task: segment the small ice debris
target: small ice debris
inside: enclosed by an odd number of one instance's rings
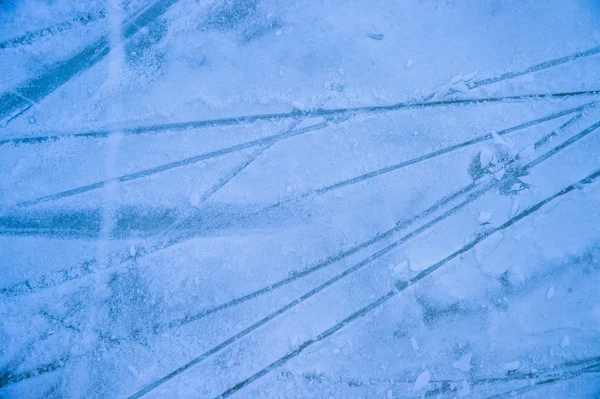
[[[478,218],[478,222],[481,224],[485,224],[489,222],[492,218],[492,213],[490,212],[481,211]]]
[[[129,249],[129,253],[131,257],[134,257],[136,255],[137,251],[136,247],[134,246],[136,245],[131,245]]]
[[[419,346],[417,340],[413,337],[410,338],[411,345],[414,351],[419,351]]]
[[[292,191],[292,187],[288,185],[286,188],[286,192],[290,193]]]
[[[462,81],[457,83],[453,86],[453,89],[459,92],[463,93],[467,93],[469,90],[468,86]]]
[[[486,168],[492,161],[493,157],[494,157],[494,153],[490,148],[486,147],[485,147],[481,150],[480,155],[480,164],[482,169]]]
[[[511,188],[512,191],[520,191],[522,188],[523,187],[521,183],[516,183],[512,185]]]
[[[191,206],[198,206],[200,203],[200,195],[197,191],[194,191],[190,194],[189,198],[189,202]]]
[[[510,396],[513,397],[515,397],[517,394],[517,392],[513,390],[513,391],[510,392]]]
[[[555,289],[554,287],[550,287],[547,292],[546,299],[549,300],[553,298],[555,293]]]
[[[500,180],[504,177],[505,171],[505,170],[506,169],[502,168],[495,172],[494,173],[494,177],[496,180]]]
[[[391,399],[393,398],[393,394],[392,390],[388,390],[387,393],[387,399]]]
[[[471,80],[477,76],[478,72],[477,70],[474,71],[465,75],[462,75],[462,81],[467,82],[471,81]]]
[[[512,145],[505,140],[495,131],[492,131],[490,132],[494,142],[498,145],[507,147],[508,148],[512,148]]]
[[[413,60],[411,59],[409,59],[406,64],[405,66],[407,69],[411,67],[413,63]]]
[[[524,149],[519,153],[519,157],[521,158],[525,158],[530,156],[534,154],[535,150],[535,146],[532,144]]]
[[[430,380],[430,372],[426,370],[421,373],[417,378],[413,387],[413,390],[416,391],[420,390],[428,385]]]
[[[414,272],[419,272],[423,270],[424,266],[424,262],[421,261],[421,259],[416,259],[416,262],[414,259],[411,263],[409,260],[409,269]]]
[[[432,99],[435,100],[439,100],[443,98],[450,93],[453,87],[453,83],[449,83],[444,85],[443,85],[436,89],[435,93]]]
[[[276,32],[275,30],[275,35],[279,37],[280,35],[281,37],[282,32],[281,30],[277,30]]]
[[[391,269],[394,274],[401,274],[408,268],[409,264],[408,259],[404,259],[401,261],[396,265],[391,268],[393,269]]]
[[[529,384],[530,386],[534,386],[536,384],[534,379],[530,379]]]
[[[461,389],[457,391],[457,395],[458,397],[462,397],[469,396],[471,392],[470,390],[470,386],[467,380],[463,380],[465,381],[462,381],[462,385]]]
[[[526,184],[530,185],[531,183],[531,179],[530,175],[524,175],[522,176],[518,176],[517,179],[523,183]]]
[[[292,101],[291,105],[296,109],[302,111],[304,111],[306,108],[304,104],[298,101]]]
[[[565,335],[562,339],[560,345],[561,348],[564,348],[569,346],[570,344],[570,340],[568,335]]]
[[[519,360],[503,364],[503,369],[507,371],[516,371],[520,368],[521,364]]]
[[[470,363],[472,358],[472,354],[470,353],[463,356],[458,360],[453,363],[453,367],[459,370],[464,372],[468,372],[470,369]]]
[[[337,355],[340,354],[340,349],[338,348],[334,348],[333,350],[333,354]]]

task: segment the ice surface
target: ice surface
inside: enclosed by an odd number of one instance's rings
[[[99,0],[3,0],[0,9],[0,398],[319,398],[512,397],[595,398],[600,391],[600,301],[600,191],[598,185],[600,158],[600,6],[597,1],[415,1],[331,2],[255,0]]]

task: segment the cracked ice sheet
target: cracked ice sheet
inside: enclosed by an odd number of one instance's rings
[[[137,44],[140,49],[127,51],[122,87],[113,87],[90,103],[85,80],[108,69],[104,60],[63,89],[51,96],[56,101],[60,101],[79,124],[114,119],[109,107],[117,98],[123,103],[124,117],[131,119],[147,113],[147,118],[188,119],[204,115],[216,117],[244,114],[271,112],[289,109],[294,101],[302,103],[306,108],[351,106],[394,102],[426,95],[458,74],[467,74],[476,70],[482,78],[524,68],[534,63],[598,45],[593,33],[594,16],[598,11],[590,5],[560,4],[560,15],[552,4],[519,3],[509,7],[498,4],[471,5],[452,3],[405,3],[401,5],[382,1],[368,6],[357,3],[337,2],[319,5],[304,1],[285,8],[273,1],[249,1],[230,6],[241,15],[233,23],[220,25],[210,22],[221,15],[218,7],[212,8],[209,2],[175,4],[157,24],[166,25],[154,33],[148,32],[152,39]],[[52,107],[42,104],[23,118],[43,126],[59,126],[65,123]],[[374,33],[382,33],[385,39],[378,41],[367,37]],[[531,29],[528,24],[535,9],[536,29]],[[245,42],[244,37],[255,31],[262,33]],[[562,24],[565,17],[577,20],[577,24]],[[504,29],[507,19],[513,20],[512,29]],[[486,39],[486,46],[477,45],[483,33]],[[414,60],[410,68],[405,68],[408,59]]]
[[[0,14],[0,24],[3,28],[0,32],[0,49],[3,59],[3,73],[0,79],[0,90],[17,89],[27,78],[44,73],[47,67],[70,58],[92,42],[107,34],[108,28],[106,17],[107,5],[105,1],[83,3],[69,0],[56,1],[51,4],[43,1],[31,0],[30,1],[14,2],[10,1],[4,2],[3,7],[7,12]],[[123,11],[124,17],[133,14],[150,2],[146,0],[135,0],[123,2]]]
[[[340,242],[339,249],[348,248],[392,227],[397,222],[416,214],[435,203],[441,194],[448,194],[468,184],[468,174],[442,173],[443,165],[452,165],[452,169],[466,170],[471,159],[477,156],[479,145],[456,154],[444,156],[437,160],[385,175],[314,198],[308,198],[301,209],[284,209],[275,213],[266,213],[268,220],[254,219],[235,223],[236,229],[257,230],[269,228],[268,235],[281,236],[281,227],[313,229],[315,242],[331,242],[315,260],[323,258],[339,246],[332,246],[336,242]],[[234,219],[244,214],[244,208],[253,209],[252,204],[233,202],[227,205],[217,203],[196,208],[187,203],[194,179],[188,179],[185,184],[176,184],[181,177],[188,175],[183,171],[163,173],[155,179],[157,190],[148,205],[155,204],[165,207],[167,198],[157,201],[161,186],[167,184],[173,187],[172,194],[178,193],[177,209],[144,208],[148,194],[154,191],[152,182],[126,183],[119,189],[120,203],[124,210],[118,215],[120,228],[114,231],[115,236],[139,242],[140,236],[160,232],[174,222],[177,215],[190,217],[194,220],[202,220],[219,211],[223,212],[229,210],[230,218]],[[31,222],[31,218],[68,217],[81,218],[56,229],[55,235],[64,234],[73,238],[99,235],[101,212],[89,210],[85,213],[67,208],[50,211],[23,211],[4,225],[14,227],[4,233],[17,232],[42,235],[46,233],[46,229],[24,231],[24,227],[40,225]],[[525,146],[552,131],[559,123],[554,121],[524,130],[518,137],[520,145]],[[248,187],[238,188],[236,183],[249,179],[245,177],[230,183],[230,187],[220,194],[254,192]],[[31,255],[26,263],[11,261],[9,271],[22,273],[31,267]],[[65,267],[64,261],[55,264],[45,260],[46,273]],[[45,240],[56,246],[57,253],[70,244],[68,240]],[[311,253],[311,259],[318,254],[315,247],[305,242],[302,246],[305,252]],[[258,170],[277,171],[278,167],[258,161]],[[97,195],[83,194],[88,208],[92,206]],[[414,179],[416,175],[427,176],[430,182],[426,184]],[[210,171],[191,167],[195,171],[202,171],[201,178],[207,180]],[[140,198],[136,184],[144,187],[145,196]],[[259,199],[262,192],[257,192],[251,196],[253,201]],[[268,275],[277,276],[279,267],[275,267]],[[139,222],[135,223],[133,218],[146,211],[148,216],[138,216]],[[197,234],[203,235],[202,225],[196,225]],[[76,206],[81,202],[74,198],[71,203]],[[85,225],[93,220],[98,227]],[[236,236],[237,232],[233,230],[227,234]],[[14,245],[20,246],[21,242],[17,238]],[[299,240],[308,240],[300,235]],[[266,190],[267,181],[262,185]],[[239,161],[236,157],[233,166]],[[256,181],[261,177],[252,177]],[[254,261],[248,263],[251,268]],[[279,181],[285,182],[283,176]]]
[[[197,198],[250,155],[246,152],[124,183],[116,189],[85,193],[35,207],[56,215],[76,211],[58,224],[76,220],[67,237],[3,237],[1,243],[11,271],[0,278],[2,288],[27,279],[46,276],[113,249],[122,249],[132,262],[23,297],[2,299],[2,372],[23,373],[56,361],[58,370],[2,388],[2,397],[121,397],[165,374],[382,247],[383,241],[319,272],[252,301],[157,335],[153,327],[235,298],[364,241],[470,182],[467,170],[485,143],[288,206],[253,219],[238,220],[238,216],[270,203],[471,138],[490,129],[496,130],[585,102],[581,99],[399,112],[356,118],[275,145],[216,193],[206,205],[196,206]],[[110,64],[104,60],[63,86],[3,131],[4,138],[50,131],[84,131],[109,125],[125,127],[299,109],[390,103],[427,94],[458,76],[478,70],[476,79],[498,75],[598,45],[598,7],[591,3],[466,4],[461,2],[356,4],[345,2],[322,4],[303,2],[282,8],[277,2],[245,2],[230,21],[206,2],[192,4],[181,1],[126,47],[125,69],[119,85],[103,84]],[[529,379],[476,385],[477,379],[506,375],[506,364],[518,364],[522,371],[557,369],[566,361],[596,356],[598,306],[597,297],[597,188],[588,187],[554,203],[500,235],[496,235],[390,302],[238,394],[242,397],[418,396],[431,389],[447,389],[439,394],[484,397],[529,386]],[[155,396],[215,396],[389,289],[395,278],[424,268],[514,213],[590,173],[598,164],[596,134],[533,169],[530,188],[511,198],[492,192],[426,233],[323,292],[154,392]],[[104,166],[111,150],[105,140],[65,139],[51,145],[2,147],[2,206],[143,169],[286,129],[287,123],[260,122],[252,125],[122,138],[117,144],[122,155],[109,171]],[[597,56],[477,90],[475,96],[597,89]],[[174,219],[171,213],[196,215],[196,238],[138,260],[130,244],[142,246]],[[598,389],[598,378],[591,374],[531,391],[532,397],[589,397]],[[566,120],[567,116],[505,137],[519,152]],[[67,12],[43,10],[44,18],[34,19],[22,33],[68,17]],[[533,157],[595,122],[591,112]],[[78,30],[63,36],[69,46],[81,46],[108,28],[85,25],[94,34],[72,41]],[[59,36],[37,43],[48,63],[67,54],[51,48]],[[471,368],[465,373],[451,366],[465,354],[472,354]],[[23,24],[36,5],[28,1],[13,17]],[[127,212],[103,212],[116,196]],[[411,392],[419,375],[431,376],[420,392]],[[8,74],[16,81],[35,73],[27,69]],[[478,220],[482,212],[490,213],[489,226]],[[440,388],[436,381],[453,380]]]
[[[595,344],[599,338],[598,298],[593,288],[600,279],[598,241],[588,246],[579,241],[579,246],[563,245],[565,235],[556,231],[562,228],[574,229],[581,225],[592,227],[598,221],[597,198],[588,199],[591,194],[578,193],[557,208],[557,212],[546,215],[535,235],[528,233],[529,225],[516,226],[511,233],[524,237],[519,242],[507,238],[488,261],[489,266],[503,267],[509,262],[508,278],[503,279],[485,270],[471,254],[449,265],[444,272],[393,300],[380,311],[338,334],[330,344],[343,348],[333,360],[327,347],[301,357],[271,375],[248,397],[257,397],[283,389],[309,392],[316,397],[327,397],[326,392],[342,395],[371,395],[391,389],[396,397],[414,397],[410,387],[423,368],[430,370],[434,380],[455,380],[457,388],[462,380],[475,380],[506,375],[503,364],[519,361],[521,371],[541,370],[554,368],[560,375],[562,365],[567,359],[596,357]],[[599,387],[598,378],[591,375],[571,384],[567,381],[542,389],[528,397],[560,396],[565,391],[579,397],[587,397]],[[500,381],[483,384],[472,389],[473,397],[486,397],[530,384],[530,378],[513,385]],[[451,364],[466,353],[474,354],[467,373],[453,368]],[[533,245],[551,248],[562,255],[550,258],[541,258],[530,249]],[[557,287],[557,296],[547,300],[547,289],[552,286]],[[419,349],[415,351],[410,341],[411,337],[418,341]],[[569,337],[569,346],[560,345],[565,335]],[[513,254],[519,254],[514,264],[519,270],[513,269]],[[435,384],[430,384],[428,390],[435,390]],[[578,207],[574,208],[568,202],[575,202]],[[383,343],[374,348],[374,341]]]
[[[152,168],[253,141],[287,131],[291,126],[289,120],[278,123],[269,123],[261,122],[244,126],[210,128],[197,131],[169,131],[139,136],[125,135],[110,138],[88,139],[71,139],[66,137],[56,142],[47,144],[40,147],[33,145],[0,147],[0,153],[5,161],[0,172],[3,177],[0,192],[5,192],[6,202],[19,202],[76,188],[82,186]],[[219,163],[223,158],[234,157],[241,161],[253,148],[240,152],[227,154],[183,167],[189,169],[208,162]],[[116,165],[109,171],[106,167],[106,159],[113,147],[112,142],[117,144]],[[224,164],[217,172],[227,168]],[[81,154],[87,155],[82,159]]]

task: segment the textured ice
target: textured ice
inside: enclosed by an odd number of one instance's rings
[[[0,9],[0,398],[374,398],[459,397],[596,398],[600,392],[600,212],[600,6],[597,1],[397,1],[151,0],[3,0]]]

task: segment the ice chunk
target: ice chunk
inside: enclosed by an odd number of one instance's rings
[[[568,335],[565,335],[562,339],[560,344],[561,348],[564,348],[569,346],[570,344],[570,340]]]
[[[480,163],[482,170],[486,167],[491,163],[494,156],[494,152],[489,148],[485,147],[481,150],[480,155]]]
[[[197,191],[193,191],[190,195],[189,197],[189,201],[190,205],[194,206],[198,206],[200,203],[200,199],[201,201],[200,195]]]
[[[442,86],[437,89],[434,96],[433,95],[433,100],[440,100],[446,96],[450,92],[452,88],[452,84],[447,84]]]
[[[129,253],[131,257],[134,257],[136,255],[137,251],[136,247],[134,246],[136,245],[131,245],[129,249]]]
[[[531,179],[530,175],[522,175],[524,176],[519,176],[516,178],[522,182],[522,183],[527,184],[531,184]]]
[[[494,177],[496,180],[500,180],[504,177],[505,171],[505,170],[506,169],[502,168],[495,172],[494,173]]]
[[[512,148],[512,144],[509,143],[505,140],[495,131],[491,131],[491,134],[495,144],[509,148]]]
[[[534,154],[535,150],[535,148],[533,144],[524,149],[519,153],[519,157],[521,158],[525,158],[530,156]]]
[[[465,381],[462,381],[462,387],[461,389],[457,391],[457,396],[460,397],[464,397],[470,395],[470,386],[467,380],[463,380]]]
[[[452,84],[458,84],[470,81],[471,80],[477,75],[477,71],[474,71],[470,73],[465,75],[460,74],[455,76],[451,79]]]
[[[515,361],[503,364],[503,369],[507,371],[515,371],[519,369],[521,365],[520,361],[516,360],[518,361]]]
[[[481,224],[485,224],[489,222],[492,218],[492,213],[490,212],[481,211],[478,218],[478,222]]]
[[[387,399],[391,399],[393,398],[393,394],[392,390],[388,390],[387,393]]]
[[[459,92],[463,93],[467,93],[469,90],[468,86],[463,82],[462,81],[457,83],[453,86],[453,89]]]
[[[292,107],[293,107],[298,110],[303,111],[306,109],[305,105],[302,103],[298,101],[292,101],[291,103]]]
[[[470,363],[472,358],[472,354],[470,353],[463,356],[458,360],[453,363],[453,367],[459,370],[464,372],[468,372],[470,369]]]
[[[398,265],[393,266],[390,268],[393,274],[399,275],[406,271],[409,265],[408,259],[404,259],[397,264]]]
[[[462,75],[462,81],[467,82],[471,80],[477,76],[478,72],[477,70],[474,71],[465,75]]]
[[[554,287],[550,287],[547,292],[546,299],[548,300],[552,299],[555,293],[555,289]]]
[[[407,69],[411,67],[413,63],[413,60],[411,59],[409,59],[406,64],[406,67]]]
[[[420,390],[428,385],[430,380],[430,372],[427,370],[421,373],[417,378],[413,387],[413,390],[416,391]]]
[[[419,346],[417,340],[413,337],[410,338],[411,345],[414,351],[418,351],[419,350]]]

